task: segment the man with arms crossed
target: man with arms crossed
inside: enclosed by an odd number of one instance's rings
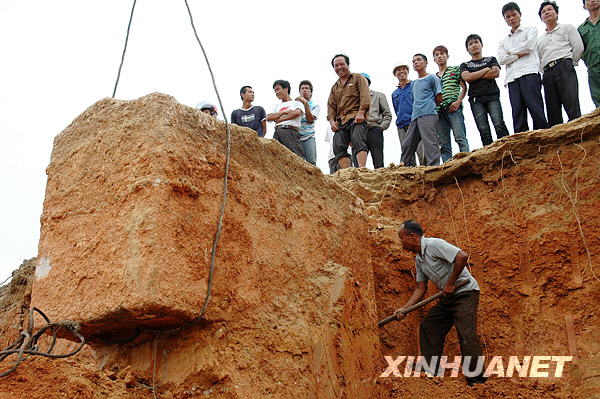
[[[547,128],[547,123],[541,91],[541,78],[539,72],[539,58],[535,50],[538,34],[536,27],[521,27],[521,12],[519,6],[513,2],[503,5],[502,12],[505,21],[511,30],[507,37],[500,42],[498,50],[498,60],[501,65],[506,65],[506,75],[505,86],[508,86],[512,112],[514,132],[517,133],[529,130],[527,110],[532,117],[534,130]]]
[[[425,164],[428,166],[440,165],[440,151],[436,127],[438,118],[436,108],[437,105],[441,104],[443,99],[440,79],[434,75],[428,74],[426,70],[427,64],[427,57],[422,54],[415,54],[412,61],[414,70],[418,73],[419,78],[413,82],[413,110],[410,123],[405,140],[401,143],[402,149],[401,161],[407,166],[415,166],[413,155],[417,148],[418,142],[423,142],[423,146],[425,155]]]
[[[589,16],[583,24],[579,26],[578,30],[582,38],[585,50],[582,57],[588,69],[588,77],[590,89],[593,101],[596,107],[600,107],[600,23],[600,0],[583,0],[584,8],[589,12]]]
[[[455,140],[459,147],[459,152],[469,152],[470,150],[468,141],[466,135],[466,129],[464,119],[462,102],[466,94],[466,85],[460,76],[460,66],[448,66],[447,62],[449,57],[448,50],[445,46],[440,45],[433,49],[433,54],[434,60],[439,67],[439,71],[436,75],[441,79],[443,99],[442,103],[438,109],[438,121],[437,130],[440,147],[442,162],[446,162],[452,158],[452,148],[450,138],[450,130],[452,130]]]
[[[493,141],[489,124],[488,115],[492,120],[496,133],[498,139],[509,135],[503,117],[502,106],[500,100],[500,92],[495,80],[500,75],[500,67],[495,57],[483,57],[482,52],[483,45],[481,37],[476,34],[472,34],[467,37],[465,43],[467,50],[473,59],[460,65],[461,76],[469,85],[468,93],[472,112],[484,146],[491,144]]]
[[[538,40],[536,47],[543,72],[543,82],[548,122],[549,127],[563,123],[562,107],[566,111],[569,121],[581,117],[578,87],[578,78],[574,67],[582,57],[584,46],[580,35],[575,27],[570,24],[558,24],[558,5],[554,2],[546,1],[541,4],[538,14],[547,27]]]
[[[437,363],[443,352],[445,338],[452,326],[456,326],[462,357],[469,356],[468,370],[472,372],[477,370],[477,364],[482,352],[477,333],[477,310],[479,302],[479,287],[477,282],[466,268],[469,254],[441,239],[425,237],[421,226],[415,220],[407,220],[402,223],[398,232],[403,248],[416,254],[416,287],[411,297],[406,304],[395,312],[396,318],[400,320],[407,316],[402,310],[421,301],[427,290],[427,284],[430,280],[444,293],[437,305],[433,307],[420,323],[419,334],[420,352],[432,370],[431,374],[436,374]],[[469,384],[485,383],[486,379],[480,375],[466,378]],[[459,288],[455,288],[456,282],[466,280],[467,284]]]
[[[289,95],[290,91],[290,82],[283,80],[278,80],[274,82],[273,87],[276,97],[282,102],[276,105],[273,112],[267,115],[267,120],[275,122],[275,132],[273,138],[277,140],[291,151],[303,159],[305,158],[301,144],[299,130],[301,123],[301,118],[304,113],[304,108],[301,103],[292,100]]]
[[[368,148],[366,142],[367,127],[366,122],[366,115],[370,106],[370,98],[367,80],[361,74],[349,72],[349,57],[341,53],[333,57],[331,64],[339,78],[331,89],[328,101],[328,111],[327,118],[334,133],[333,143],[334,151],[340,169],[351,167],[351,158],[347,151],[350,142],[355,152],[359,167],[365,167]]]
[[[240,95],[243,103],[241,108],[233,111],[231,115],[231,123],[251,128],[257,132],[259,137],[264,137],[266,133],[266,112],[261,106],[253,106],[252,103],[254,100],[254,92],[251,86],[243,86],[240,91]]]

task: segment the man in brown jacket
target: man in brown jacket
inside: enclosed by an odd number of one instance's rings
[[[349,57],[340,53],[333,57],[331,63],[339,78],[331,89],[328,101],[328,111],[327,118],[334,133],[333,144],[334,153],[339,165],[340,169],[351,167],[351,159],[347,149],[351,142],[360,168],[365,167],[368,148],[366,142],[367,131],[366,114],[369,109],[371,100],[367,80],[361,74],[349,72]]]

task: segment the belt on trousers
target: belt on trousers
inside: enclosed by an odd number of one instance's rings
[[[572,59],[568,58],[563,58],[556,60],[552,61],[546,65],[543,69],[544,72],[546,72],[550,69],[562,62],[565,61],[572,61]]]
[[[279,125],[275,127],[276,131],[278,129],[288,129],[293,130],[297,132],[299,132],[299,128],[294,126],[288,125]]]

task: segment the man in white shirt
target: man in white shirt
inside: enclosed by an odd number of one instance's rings
[[[543,72],[543,83],[546,103],[546,107],[549,127],[563,123],[562,108],[564,107],[570,121],[581,116],[578,89],[578,80],[574,67],[582,57],[584,46],[581,38],[576,28],[570,24],[558,24],[558,12],[559,8],[554,1],[545,1],[541,4],[538,14],[546,26],[546,30],[538,39],[536,47],[540,60],[540,65]]]
[[[535,50],[538,37],[537,29],[533,27],[521,27],[521,12],[519,6],[512,1],[503,6],[502,13],[505,21],[511,30],[507,37],[500,42],[498,50],[498,60],[501,65],[506,65],[506,75],[505,86],[508,86],[512,110],[514,133],[529,131],[527,112],[532,116],[534,130],[547,128],[547,123],[541,91],[541,78],[539,72],[539,58]]]
[[[273,88],[276,96],[281,102],[275,106],[274,111],[266,116],[267,121],[275,122],[275,132],[273,138],[277,140],[291,151],[303,159],[305,158],[301,143],[299,130],[301,125],[301,119],[304,114],[304,107],[300,102],[292,100],[290,96],[290,83],[285,80],[278,80],[273,83]]]

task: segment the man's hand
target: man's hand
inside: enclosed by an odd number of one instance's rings
[[[444,288],[443,291],[443,295],[444,297],[448,297],[453,295],[456,289],[456,288],[455,284],[451,284],[447,283]]]
[[[450,107],[448,108],[448,112],[450,113],[453,113],[457,111],[460,107],[462,103],[462,101],[458,101],[458,100],[450,104]]]
[[[361,110],[357,112],[355,119],[355,124],[359,124],[364,122],[365,120],[365,111],[363,110]]]
[[[403,320],[407,315],[408,314],[404,313],[404,309],[402,307],[394,312],[394,315],[398,321]]]
[[[529,54],[527,53],[519,53],[521,54],[517,54],[517,55],[519,59]]]
[[[299,95],[296,99],[295,97],[295,101],[297,101],[301,102],[306,105],[308,102],[304,97],[300,96]]]
[[[332,120],[330,120],[330,125],[333,132],[337,132],[339,129],[338,123],[336,121]]]

